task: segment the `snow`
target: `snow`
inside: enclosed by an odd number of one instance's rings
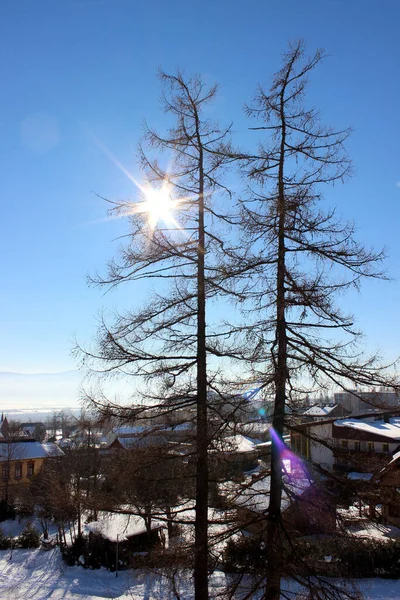
[[[58,446],[53,443],[42,443],[34,441],[36,442],[22,442],[0,443],[0,461],[15,460],[24,460],[62,456],[65,454],[63,452]]]
[[[256,421],[258,422],[249,423],[245,423],[245,424],[241,426],[241,429],[251,436],[253,434],[264,435],[268,433],[270,429],[270,424],[263,421]]]
[[[386,437],[395,441],[400,441],[400,418],[390,418],[388,423],[382,420],[372,422],[368,422],[357,419],[352,419],[350,418],[342,420],[338,420],[334,422],[335,426],[351,428],[360,431],[381,436]]]
[[[258,513],[265,513],[268,509],[269,503],[270,481],[270,476],[268,475],[252,481],[248,480],[245,488],[237,491],[237,486],[232,482],[228,482],[219,486],[221,493],[225,495],[235,506],[248,509]],[[290,477],[284,476],[285,481],[284,488],[282,495],[282,510],[285,511],[292,502],[292,498],[301,496],[305,490],[309,488],[311,484],[310,479]]]
[[[67,567],[63,562],[58,548],[45,552],[38,550],[14,550],[11,561],[9,551],[0,551],[0,597],[4,600],[103,600],[107,598],[117,600],[171,600],[176,597],[172,592],[169,578],[163,574],[142,570],[120,571],[117,579],[115,574],[104,569],[96,570],[83,569],[82,567]],[[399,581],[375,578],[377,579],[361,579],[354,582],[364,594],[364,600],[399,600]],[[193,596],[191,572],[183,571],[178,574],[177,581],[181,600],[191,600]],[[215,597],[230,580],[221,572],[217,571],[211,576],[210,587],[211,596]],[[291,591],[289,598],[294,599],[299,586],[289,581],[284,581],[283,586]],[[233,597],[237,599],[243,596],[243,590]],[[253,599],[258,600],[262,594],[253,594]],[[340,580],[335,580],[335,584],[341,584]]]
[[[335,404],[333,405],[323,406],[315,405],[309,408],[304,414],[308,416],[327,416],[339,405]]]
[[[134,437],[118,437],[115,441],[117,440],[121,445],[121,446],[127,450],[129,450],[137,446],[143,445],[145,444],[140,444],[140,438]]]
[[[129,436],[133,436],[143,434],[149,429],[144,426],[123,426],[115,428],[114,428],[112,433],[113,433],[115,437]]]
[[[246,453],[253,452],[256,448],[254,443],[248,438],[240,434],[234,435],[220,439],[217,445],[220,451],[242,453]]]
[[[357,537],[369,539],[375,539],[379,541],[389,541],[395,539],[400,539],[400,529],[394,525],[379,523],[375,521],[371,521],[369,513],[369,508],[367,504],[361,504],[361,506],[357,503],[346,509],[338,509],[337,513],[340,520],[345,527],[347,532]],[[376,508],[377,515],[381,517],[381,508],[378,504]]]
[[[400,460],[400,451],[399,451],[395,453],[394,453],[390,462],[388,463],[391,464],[398,460],[399,458]]]
[[[141,534],[146,532],[146,527],[144,519],[140,516],[114,513],[103,513],[98,521],[91,522],[85,525],[85,529],[93,533],[98,534],[112,542],[123,541],[133,536]],[[151,524],[151,530],[158,529],[164,526],[161,522],[152,519]]]
[[[374,539],[380,541],[389,541],[395,539],[400,539],[400,529],[393,525],[384,525],[365,520],[347,527],[348,532],[357,537],[370,539]],[[399,591],[400,589],[400,582],[399,584]]]
[[[27,517],[12,519],[6,521],[0,522],[0,529],[4,534],[5,536],[12,537],[16,537],[20,535],[22,531],[29,523],[35,527],[40,534],[42,530],[39,519],[36,517],[31,516]],[[54,525],[53,530],[56,534],[57,529]]]

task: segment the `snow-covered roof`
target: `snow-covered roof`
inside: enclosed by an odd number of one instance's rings
[[[246,423],[242,425],[241,426],[241,430],[245,431],[248,435],[255,434],[266,434],[269,430],[271,426],[271,424],[264,421],[259,421],[251,423]]]
[[[21,423],[20,427],[23,429],[31,430],[34,431],[36,427],[45,428],[45,425],[41,422],[24,422],[26,423]]]
[[[58,446],[53,443],[29,442],[20,441],[16,442],[12,442],[0,443],[0,461],[15,460],[27,460],[60,456],[64,455],[63,451]]]
[[[309,408],[304,414],[308,416],[320,416],[322,417],[327,416],[339,405],[335,404],[331,404],[333,405],[319,406],[321,405],[315,405]]]
[[[222,484],[221,491],[238,507],[247,508],[258,513],[263,513],[267,511],[269,506],[270,486],[270,475],[267,475],[254,481],[249,480],[247,486],[237,492],[235,484]],[[306,478],[286,477],[285,475],[284,489],[282,493],[282,502],[281,507],[283,511],[291,504],[292,498],[301,496],[312,484],[310,480]]]
[[[390,462],[388,463],[391,464],[400,459],[400,451],[399,451],[395,453],[394,453]]]
[[[270,439],[269,441],[257,443],[255,444],[258,449],[263,449],[268,448],[272,446],[272,442]],[[288,446],[290,445],[290,435],[283,435],[282,438],[283,442]]]
[[[394,466],[394,465],[400,458],[400,451],[397,451],[397,452],[393,454],[391,459],[378,473],[374,475],[373,479],[377,481],[379,481],[380,477]]]
[[[256,447],[254,443],[250,439],[240,434],[228,436],[219,440],[217,444],[218,450],[228,452],[245,453],[254,451]]]
[[[106,444],[107,447],[109,447],[117,442],[126,450],[130,450],[134,448],[144,448],[148,446],[151,447],[155,442],[155,438],[149,435],[149,436],[144,435],[142,436],[125,436],[118,437],[113,439],[111,443]],[[159,445],[162,443],[162,439],[156,443]]]
[[[142,517],[135,515],[112,513],[102,513],[100,519],[86,524],[85,529],[93,533],[100,535],[104,538],[114,542],[127,540],[129,538],[146,532],[146,527],[144,519]],[[155,520],[151,520],[151,530],[159,529],[164,526],[162,522]]]
[[[334,421],[334,425],[340,427],[345,427],[368,433],[386,437],[395,441],[400,441],[400,417],[392,417],[386,422],[383,420],[378,420],[369,422],[358,419],[350,418]]]
[[[63,438],[59,440],[58,441],[58,445],[62,448],[71,448],[74,444],[73,440],[70,438]]]
[[[120,426],[122,427],[117,427],[113,429],[113,434],[117,437],[131,436],[135,436],[146,433],[148,429],[148,427],[142,426]]]
[[[129,450],[135,447],[146,445],[140,443],[140,438],[132,437],[119,437],[113,442],[118,441],[121,445],[121,446],[127,450]]]
[[[111,434],[113,436],[116,438],[127,437],[138,437],[146,435],[155,435],[159,433],[175,431],[187,431],[193,429],[193,424],[190,422],[180,423],[171,425],[163,424],[151,426],[150,425],[144,426],[125,426],[114,428]]]

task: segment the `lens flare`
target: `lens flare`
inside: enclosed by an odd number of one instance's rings
[[[89,129],[87,132],[96,144],[124,175],[133,183],[143,196],[144,200],[135,202],[127,202],[124,210],[119,211],[117,218],[121,218],[127,216],[137,213],[146,215],[149,226],[154,231],[160,221],[166,225],[181,230],[181,228],[173,216],[173,210],[188,198],[172,199],[172,188],[167,180],[168,174],[168,169],[166,172],[166,178],[159,187],[155,187],[148,185],[141,185],[129,171],[113,154]]]
[[[310,479],[306,466],[303,460],[292,451],[288,447],[276,431],[272,425],[269,430],[272,443],[278,450],[283,470],[289,478],[299,480]]]

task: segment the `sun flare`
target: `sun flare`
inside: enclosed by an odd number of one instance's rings
[[[142,189],[144,196],[144,200],[140,202],[138,208],[139,212],[146,214],[150,227],[153,229],[161,222],[167,225],[176,226],[176,222],[173,215],[173,212],[176,207],[176,201],[173,200],[170,186],[164,183],[160,188],[156,188],[148,186]]]

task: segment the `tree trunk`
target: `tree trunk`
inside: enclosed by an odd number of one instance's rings
[[[77,484],[77,512],[78,532],[78,537],[80,537],[82,533],[81,522],[81,491],[80,478],[78,475]]]
[[[275,367],[275,399],[273,421],[273,427],[277,436],[282,437],[284,428],[287,372],[287,337],[285,315],[285,220],[286,214],[284,180],[283,182],[285,144],[284,85],[281,95],[281,122],[282,128],[278,183],[278,247],[277,270],[276,332],[277,354],[277,361]],[[276,438],[272,438],[270,500],[268,512],[268,525],[267,529],[268,553],[266,600],[280,600],[280,583],[282,574],[283,558],[281,516],[282,486],[282,467],[280,453]]]
[[[167,521],[168,542],[168,544],[173,536],[173,522],[172,517],[171,508],[168,504],[165,508],[166,515]]]
[[[208,443],[207,408],[206,346],[205,297],[205,281],[204,272],[205,250],[204,213],[204,179],[201,148],[200,147],[199,168],[200,166],[199,181],[198,216],[199,220],[198,227],[198,244],[197,257],[198,263],[197,286],[197,415],[196,454],[196,510],[195,533],[195,561],[194,574],[195,600],[207,600],[208,596],[208,463],[207,459]]]

